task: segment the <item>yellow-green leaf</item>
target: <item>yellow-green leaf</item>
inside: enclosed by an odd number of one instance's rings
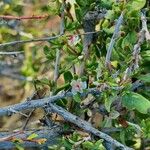
[[[130,11],[135,10],[139,10],[143,8],[146,2],[146,0],[130,0],[127,4],[127,6],[126,6],[129,11],[132,10]]]
[[[27,137],[28,140],[31,140],[39,136],[35,133],[32,134]]]

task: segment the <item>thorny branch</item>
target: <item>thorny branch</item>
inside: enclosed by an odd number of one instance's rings
[[[146,16],[145,12],[141,12],[141,16],[142,24],[142,29],[145,30],[145,37],[147,41],[150,41],[150,34],[148,30],[147,24],[147,20],[145,14]]]
[[[140,57],[139,56],[141,48],[141,46],[143,43],[146,37],[146,39],[150,36],[148,36],[149,34],[146,23],[146,18],[144,14],[144,13],[141,12],[141,16],[142,26],[141,32],[140,30],[138,37],[139,36],[137,43],[134,45],[132,56],[132,60],[129,66],[126,70],[123,78],[123,81],[125,81],[130,74],[138,68],[139,68],[139,61]]]

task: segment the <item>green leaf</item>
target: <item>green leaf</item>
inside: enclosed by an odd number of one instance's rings
[[[43,85],[50,85],[50,80],[46,78],[44,78],[38,81]]]
[[[50,53],[49,47],[47,46],[48,45],[44,46],[43,51],[44,49],[44,54],[47,55]]]
[[[70,85],[70,83],[67,83],[63,85],[58,87],[55,92],[56,93],[60,92],[60,91],[69,89]]]
[[[73,77],[70,71],[68,71],[64,73],[64,79],[66,83],[71,82],[71,81],[73,78]]]
[[[127,3],[126,7],[128,11],[137,10],[139,10],[143,8],[146,2],[146,0],[131,0]]]
[[[123,50],[125,47],[129,47],[130,49],[134,46],[131,45],[135,44],[135,43],[137,39],[136,31],[135,33],[134,31],[129,33],[128,33],[126,37],[125,37],[122,42],[122,46]]]
[[[99,140],[95,142],[97,143],[94,144],[94,149],[97,150],[95,149],[99,150],[101,147],[101,150],[102,150],[102,146],[103,140]]]
[[[120,138],[121,142],[125,145],[125,130],[122,130],[120,133]]]
[[[88,149],[89,150],[93,148],[94,144],[93,143],[89,141],[84,141],[86,142],[82,143],[84,149]]]
[[[15,143],[15,146],[17,150],[25,150],[22,144],[18,143]]]
[[[115,14],[114,10],[108,10],[106,15],[105,18],[111,20],[111,22],[114,18],[114,14]]]
[[[74,95],[73,98],[77,103],[80,103],[81,101],[80,94],[78,93]]]
[[[116,95],[110,96],[107,95],[107,93],[104,94],[105,103],[105,107],[108,112],[110,112],[111,105],[113,101],[117,98]]]
[[[85,6],[87,2],[82,0],[75,0],[77,4],[81,7]]]
[[[141,113],[146,114],[148,113],[148,109],[150,108],[150,101],[141,95],[137,93],[131,92],[127,92],[129,93],[124,94],[122,98],[122,102],[124,106],[131,110],[135,109]]]
[[[79,8],[75,3],[75,11],[76,17],[79,22],[81,22],[83,16],[83,12],[82,12],[81,8]]]
[[[30,135],[26,138],[29,140],[31,140],[39,136],[37,135],[39,134],[34,133]]]
[[[137,79],[139,79],[145,82],[150,83],[150,74],[145,74],[147,75],[142,75]]]

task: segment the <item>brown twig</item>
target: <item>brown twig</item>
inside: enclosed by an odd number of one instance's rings
[[[0,19],[9,20],[21,20],[34,19],[41,19],[46,18],[50,15],[46,14],[48,15],[36,16],[35,15],[29,16],[18,16],[4,15],[0,15]]]

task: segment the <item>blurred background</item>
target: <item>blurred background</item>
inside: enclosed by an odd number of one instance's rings
[[[44,49],[45,45],[49,46],[49,42],[34,42],[36,43],[18,44],[11,46],[4,46],[0,47],[0,52],[11,52],[20,51],[20,54],[12,55],[0,55],[0,107],[8,106],[9,105],[24,101],[29,97],[33,95],[34,91],[36,90],[34,84],[33,79],[39,79],[43,78],[43,76],[50,79],[52,76],[50,69],[53,68],[53,64],[49,64],[49,63],[45,57],[43,49]],[[47,37],[55,34],[59,34],[59,30],[60,18],[57,11],[54,9],[56,8],[53,1],[47,0],[0,0],[0,16],[6,15],[13,16],[40,16],[47,15],[48,17],[40,19],[22,20],[7,20],[0,17],[0,43],[3,43],[20,40],[29,40],[34,38],[38,38]],[[9,117],[3,117],[0,121],[0,128],[2,131],[7,130],[13,130],[19,128],[17,127],[22,127],[24,118],[17,114]],[[42,113],[36,112],[34,113],[38,115],[34,115],[32,120],[34,125],[34,117],[36,118],[38,116],[38,118],[42,117]],[[45,86],[44,89],[48,89]]]

